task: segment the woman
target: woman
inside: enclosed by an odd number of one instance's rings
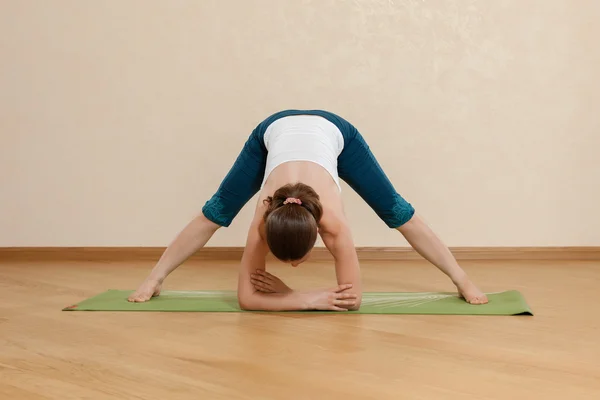
[[[163,281],[174,269],[205,244],[219,228],[229,226],[244,205],[260,190],[260,194],[242,258],[238,286],[238,299],[242,309],[279,311],[290,310],[355,310],[360,307],[362,292],[359,264],[353,240],[343,209],[340,178],[349,184],[369,205],[388,227],[399,231],[416,251],[446,274],[456,286],[460,295],[471,304],[487,304],[487,297],[472,283],[448,249],[415,212],[411,204],[398,194],[357,129],[346,120],[332,113],[319,110],[286,110],[270,116],[255,128],[233,166],[215,193],[202,209],[202,214],[190,222],[167,249],[145,282],[129,297],[129,301],[142,302],[159,295]],[[307,259],[317,239],[318,233],[334,258],[338,287],[302,293],[293,291],[277,278],[265,271],[265,260],[270,250],[276,258],[295,267]]]

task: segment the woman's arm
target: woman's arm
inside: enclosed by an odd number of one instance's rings
[[[251,282],[251,274],[258,270],[265,270],[265,260],[268,253],[268,246],[259,231],[260,222],[256,221],[251,226],[241,263],[238,285],[238,299],[240,307],[245,310],[264,311],[324,310],[341,311],[346,311],[355,304],[356,295],[344,292],[353,285],[340,285],[334,288],[303,293],[294,291],[283,293],[264,293],[256,290]]]
[[[238,300],[241,308],[245,310],[281,311],[288,310],[303,310],[307,307],[297,292],[267,294],[256,291],[251,282],[251,275],[259,270],[265,270],[265,260],[268,253],[268,247],[265,241],[261,237],[259,233],[259,223],[253,223],[249,232],[245,249],[242,257],[238,283]]]
[[[359,262],[351,231],[344,217],[340,215],[331,214],[321,221],[320,235],[325,245],[334,258],[335,262],[336,275],[338,284],[343,282],[352,284],[352,293],[357,295],[356,304],[349,309],[357,311],[360,307],[362,299],[362,286]]]

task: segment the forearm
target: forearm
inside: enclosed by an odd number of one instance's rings
[[[240,294],[238,298],[240,306],[243,310],[252,311],[290,311],[307,310],[309,309],[305,297],[302,293],[292,291],[287,293],[263,293],[256,291],[252,293],[245,294]]]
[[[362,299],[362,285],[360,271],[360,266],[355,246],[349,228],[345,227],[334,234],[323,233],[322,237],[326,246],[334,258],[336,274],[338,284],[352,284],[352,292],[357,295],[356,305],[348,309],[359,310]]]
[[[423,257],[434,265],[448,276],[455,284],[465,278],[466,274],[458,264],[455,258],[446,245],[441,240],[427,225],[420,217],[415,215],[412,219],[398,229],[414,249]]]
[[[350,283],[352,284],[352,293],[357,294],[356,303],[354,306],[347,308],[350,310],[357,310],[360,308],[362,300],[362,284],[360,274],[360,268],[357,253],[353,246],[352,249],[347,251],[345,255],[340,257],[335,257],[335,266],[337,281],[339,285]]]
[[[179,233],[171,244],[167,248],[151,272],[150,277],[157,280],[162,281],[174,270],[197,251],[205,245],[219,227],[201,215],[194,219]]]

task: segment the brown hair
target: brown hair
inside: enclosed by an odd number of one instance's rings
[[[323,212],[319,196],[310,186],[300,183],[284,185],[264,201],[268,204],[268,208],[264,215],[266,237],[269,248],[275,257],[286,262],[300,260],[313,248],[317,238],[319,223]],[[285,201],[290,198],[299,200],[301,204]]]

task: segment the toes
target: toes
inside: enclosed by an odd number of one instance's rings
[[[149,299],[141,296],[136,296],[138,297],[134,297],[128,298],[128,301],[133,302],[144,302],[148,300]]]
[[[468,302],[471,304],[476,305],[480,305],[485,304],[488,302],[487,298],[485,298],[475,297]]]

